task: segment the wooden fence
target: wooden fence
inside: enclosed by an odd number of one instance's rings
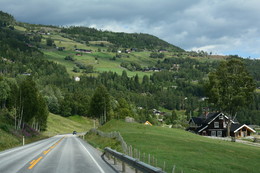
[[[100,135],[98,136],[109,138],[113,138],[120,142],[122,147],[123,153],[138,160],[153,166],[157,167],[161,167],[164,172],[166,167],[166,162],[164,161],[162,166],[159,166],[158,160],[154,156],[149,153],[144,153],[137,149],[132,147],[131,145],[127,145],[123,138],[119,132],[108,132],[110,133],[103,132],[94,128],[93,128],[87,133],[93,134]],[[176,166],[174,164],[173,166],[172,173],[176,172],[175,171]]]

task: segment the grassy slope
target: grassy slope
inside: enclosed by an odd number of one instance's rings
[[[21,143],[22,145],[21,140],[14,136],[9,133],[6,132],[1,129],[0,130],[0,151],[10,148],[21,145]]]
[[[178,129],[171,129],[153,126],[153,127],[135,123],[128,123],[112,120],[104,126],[100,128],[100,130],[107,131],[119,131],[128,144],[141,151],[155,156],[158,160],[158,166],[163,167],[163,161],[166,161],[167,172],[171,172],[172,166],[176,165],[177,171],[183,170],[185,172],[199,173],[204,172],[217,172],[221,173],[232,172],[236,173],[243,172],[259,172],[260,167],[259,163],[260,159],[260,148],[248,146],[242,144],[216,140],[206,138]]]
[[[85,117],[77,116],[71,116],[66,118],[58,115],[52,114],[50,114],[47,121],[47,129],[43,134],[47,136],[52,136],[57,134],[72,133],[74,130],[78,132],[85,132],[89,130],[93,126],[93,122],[89,119]]]
[[[88,45],[77,42],[68,38],[63,37],[62,33],[58,32],[61,30],[57,28],[38,26],[38,28],[35,24],[33,31],[36,32],[42,30],[52,33],[49,35],[44,35],[41,43],[43,47],[46,47],[46,39],[49,38],[53,39],[56,46],[59,47],[64,47],[67,49],[61,52],[54,49],[41,49],[45,54],[47,59],[56,62],[65,66],[71,76],[79,76],[83,73],[75,73],[72,71],[75,66],[74,62],[69,62],[64,60],[65,56],[71,55],[75,55],[76,52],[72,51],[76,48],[85,49],[90,49],[94,52],[91,54],[83,54],[83,56],[74,56],[77,61],[87,65],[93,65],[95,71],[100,72],[109,71],[116,72],[119,74],[121,74],[123,70],[126,70],[129,76],[131,77],[137,74],[141,79],[145,75],[150,75],[154,72],[141,72],[139,71],[133,72],[121,67],[120,64],[123,62],[134,62],[139,64],[143,67],[153,66],[160,59],[154,59],[149,57],[151,52],[133,52],[129,54],[122,53],[122,58],[118,58],[114,61],[108,60],[116,55],[116,53],[107,52],[107,47],[101,47],[96,45],[102,43],[108,46],[112,44],[106,41],[90,41]],[[211,61],[222,60],[226,57],[213,55],[209,58],[195,57],[190,57],[202,61]],[[167,52],[163,54],[165,54],[165,58],[170,58],[176,53],[172,52]],[[26,28],[19,26],[15,26],[15,29],[25,33]],[[99,61],[97,62],[95,61],[95,57],[98,57]],[[101,52],[98,52],[98,49],[101,49]],[[93,73],[95,74],[90,75],[97,75],[97,73]]]
[[[89,119],[84,117],[78,116],[74,116],[68,117],[66,118],[58,115],[50,114],[48,118],[47,130],[46,131],[42,133],[42,135],[36,137],[25,139],[25,143],[28,143],[33,142],[39,140],[48,136],[52,136],[58,134],[71,133],[75,130],[78,132],[85,132],[89,130],[93,126],[93,122]],[[1,129],[0,130],[0,151],[22,145],[22,139],[15,136]]]

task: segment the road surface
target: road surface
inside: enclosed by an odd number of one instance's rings
[[[0,173],[66,173],[85,173],[83,172],[92,173],[113,173],[115,172],[110,166],[105,163],[98,152],[91,146],[87,143],[73,135],[59,135],[54,137],[23,146],[1,152],[0,153]]]

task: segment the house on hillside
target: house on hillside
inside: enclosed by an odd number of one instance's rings
[[[148,121],[147,120],[144,124],[144,125],[148,125],[152,126],[152,124]]]
[[[92,53],[92,50],[80,49],[75,49],[76,52],[87,53]]]
[[[225,137],[227,136],[227,125],[229,121],[229,117],[220,112],[216,112],[218,113],[206,113],[206,114],[199,117],[192,117],[189,121],[189,126],[187,130],[195,133],[198,134],[206,136]],[[236,137],[236,138],[249,136],[253,133],[257,132],[250,127],[244,124],[240,124],[240,123],[236,121],[230,120],[231,121],[231,125],[230,134],[232,137]]]

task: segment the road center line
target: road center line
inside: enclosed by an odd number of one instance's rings
[[[28,168],[28,169],[32,169],[43,157],[42,156],[40,157],[32,163],[31,161],[32,165],[29,167]]]
[[[45,155],[49,152],[50,152],[51,149],[49,149],[43,152],[44,156]]]
[[[94,162],[97,166],[101,172],[101,173],[105,173],[105,172],[101,167],[90,153],[86,147],[79,141],[79,142],[87,152],[88,153],[90,157]]]
[[[39,157],[37,160],[33,160],[29,163],[32,165],[28,167],[28,169],[32,169],[43,157],[43,156]],[[58,143],[62,141],[64,138],[64,137],[59,140],[59,141],[54,144],[55,145],[49,148],[54,148],[57,144],[58,146]],[[51,149],[49,149],[42,152],[44,155],[45,155],[51,151]]]

